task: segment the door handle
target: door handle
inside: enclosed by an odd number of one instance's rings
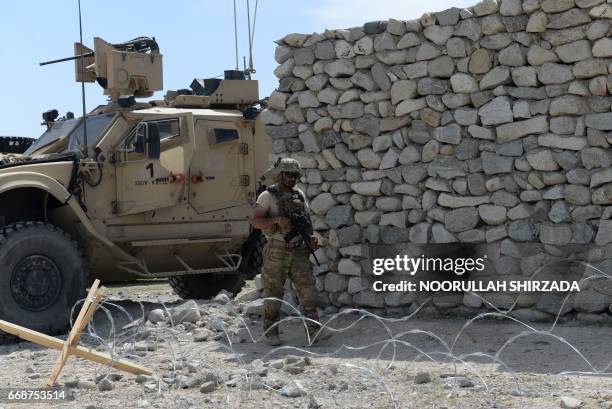
[[[191,183],[194,184],[198,184],[202,182],[203,182],[203,173],[201,172],[199,172],[196,174],[191,175]]]
[[[185,179],[185,176],[181,173],[176,173],[170,172],[169,177],[169,183],[174,184],[174,183],[179,184],[180,184],[184,183]]]

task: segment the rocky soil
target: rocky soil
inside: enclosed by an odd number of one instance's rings
[[[390,319],[347,310],[328,323],[336,331],[330,340],[309,347],[298,317],[290,318],[281,325],[283,347],[271,348],[261,341],[261,322],[255,285],[252,281],[235,299],[222,294],[211,301],[183,301],[174,296],[165,281],[111,287],[104,307],[113,320],[102,311],[98,312],[88,335],[80,342],[102,351],[113,350],[118,356],[132,360],[153,369],[153,376],[135,376],[72,357],[62,372],[60,380],[73,400],[52,406],[59,408],[333,408],[553,408],[561,407],[612,408],[612,394],[609,376],[593,376],[594,371],[611,372],[612,350],[609,341],[610,327],[588,326],[572,321],[559,323],[551,333],[561,338],[533,331],[550,329],[551,324],[538,324],[530,328],[509,320],[483,319],[470,323],[466,317],[433,315],[427,305],[412,318]],[[0,345],[1,386],[13,388],[37,388],[43,386],[59,353],[27,342]],[[0,408],[34,406],[30,404],[0,403]],[[529,334],[506,344],[511,338],[524,332]]]

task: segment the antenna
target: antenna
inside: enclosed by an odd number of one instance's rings
[[[88,155],[89,151],[88,148],[87,132],[86,115],[86,107],[85,88],[84,61],[84,56],[81,50],[80,61],[81,80],[82,102],[82,106],[83,114],[82,118],[83,124],[83,150],[86,158]],[[78,0],[79,26],[80,40],[80,44],[83,48],[82,22],[81,7],[81,2],[82,1]]]
[[[253,66],[253,60],[252,45],[254,36],[255,28],[256,17],[257,13],[258,3],[259,0],[256,1],[253,19],[253,25],[251,29],[250,16],[250,2],[251,1],[247,0],[247,16],[248,28],[249,50],[249,67],[245,70],[246,76],[251,80],[251,74],[256,72]]]
[[[239,69],[238,50],[238,44],[237,23],[237,17],[236,4],[236,0],[233,1],[234,11],[234,18],[235,38],[235,58],[236,65],[235,67],[237,71]]]

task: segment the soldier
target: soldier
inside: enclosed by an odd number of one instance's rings
[[[285,158],[276,163],[274,171],[279,172],[276,177],[277,182],[258,196],[252,222],[253,226],[263,231],[268,241],[263,251],[262,282],[265,297],[283,298],[285,280],[290,278],[297,291],[303,315],[318,322],[317,305],[318,294],[315,285],[315,281],[309,259],[309,248],[298,233],[287,242],[284,236],[292,230],[290,218],[291,210],[298,207],[306,213],[309,224],[307,232],[310,238],[310,247],[317,248],[317,239],[313,235],[308,202],[303,192],[294,186],[301,175],[301,167],[295,159]],[[270,345],[280,345],[278,325],[271,328],[279,319],[281,305],[280,301],[265,300],[263,309],[264,331],[268,330],[267,339]],[[320,328],[318,324],[308,321],[307,327],[311,341]],[[314,341],[326,340],[331,335],[320,333]]]

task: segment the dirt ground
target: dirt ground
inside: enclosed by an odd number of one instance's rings
[[[284,346],[273,348],[261,341],[261,318],[242,313],[243,304],[257,296],[252,281],[241,294],[230,302],[225,298],[188,304],[199,316],[181,323],[166,319],[156,324],[141,319],[159,307],[172,315],[186,302],[178,299],[164,280],[125,286],[111,286],[104,308],[98,312],[89,333],[83,336],[81,344],[136,362],[153,370],[153,376],[136,376],[76,358],[70,358],[60,378],[71,400],[55,403],[0,403],[0,408],[52,407],[63,408],[366,408],[555,408],[563,407],[612,408],[612,328],[567,322],[559,324],[550,333],[551,324],[524,324],[498,319],[438,318],[419,313],[410,318],[384,319],[365,313],[353,312],[321,318],[335,333],[331,339],[309,346],[299,317],[288,318],[280,327]],[[59,353],[27,342],[0,345],[0,388],[39,388],[44,385]]]

